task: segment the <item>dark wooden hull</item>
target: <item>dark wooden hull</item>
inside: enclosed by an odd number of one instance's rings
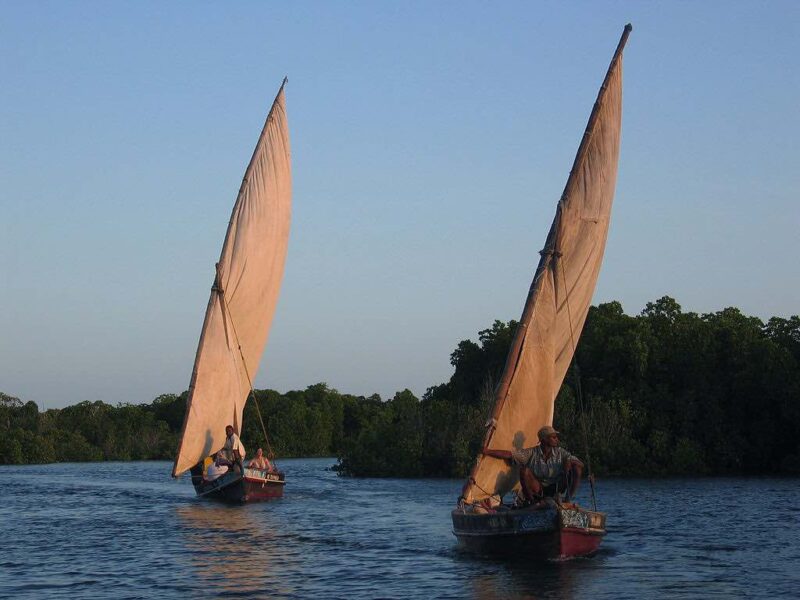
[[[452,512],[453,530],[461,546],[470,551],[491,556],[506,556],[554,559],[588,556],[597,551],[605,533],[605,514],[582,509],[576,506],[558,506],[538,510],[528,509],[512,509],[480,514],[471,513],[459,508]]]
[[[283,472],[276,472],[262,473],[249,469],[245,469],[243,474],[236,471],[230,471],[217,479],[209,482],[202,478],[202,469],[192,469],[192,482],[195,488],[197,495],[201,497],[233,504],[270,500],[282,497],[285,485],[285,476]]]

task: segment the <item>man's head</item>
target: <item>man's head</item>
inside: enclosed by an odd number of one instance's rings
[[[540,443],[544,446],[548,446],[553,447],[558,446],[559,442],[558,435],[560,433],[550,426],[543,426],[538,432],[538,436]]]
[[[234,432],[234,430],[232,426],[231,425],[227,425],[225,429],[226,435],[226,436],[230,437]]]

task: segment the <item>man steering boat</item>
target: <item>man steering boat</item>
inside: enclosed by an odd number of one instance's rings
[[[580,460],[559,445],[559,432],[550,426],[544,426],[538,431],[539,445],[523,449],[505,450],[484,448],[482,454],[507,461],[520,466],[519,476],[522,494],[526,503],[537,504],[545,498],[558,498],[559,494],[566,492],[565,501],[574,498],[579,487],[584,465]]]

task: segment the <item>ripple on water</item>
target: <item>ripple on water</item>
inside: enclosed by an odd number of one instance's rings
[[[380,480],[341,478],[329,470],[331,459],[281,460],[288,482],[284,500],[230,508],[197,499],[187,479],[171,480],[169,463],[111,463],[4,468],[4,555],[0,560],[0,596],[20,598],[113,598],[234,596],[238,598],[477,598],[684,598],[777,597],[799,588],[794,566],[800,557],[797,538],[799,480],[790,479],[605,480],[598,483],[602,510],[608,511],[609,533],[594,558],[546,563],[478,558],[459,549],[452,534],[449,512],[462,482],[449,480]],[[765,490],[771,502],[764,506]]]

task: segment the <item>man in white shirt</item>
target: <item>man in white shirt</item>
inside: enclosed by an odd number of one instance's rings
[[[233,464],[241,464],[245,457],[245,449],[239,437],[235,432],[232,426],[228,425],[225,429],[226,433],[226,440],[222,451],[229,462]]]

